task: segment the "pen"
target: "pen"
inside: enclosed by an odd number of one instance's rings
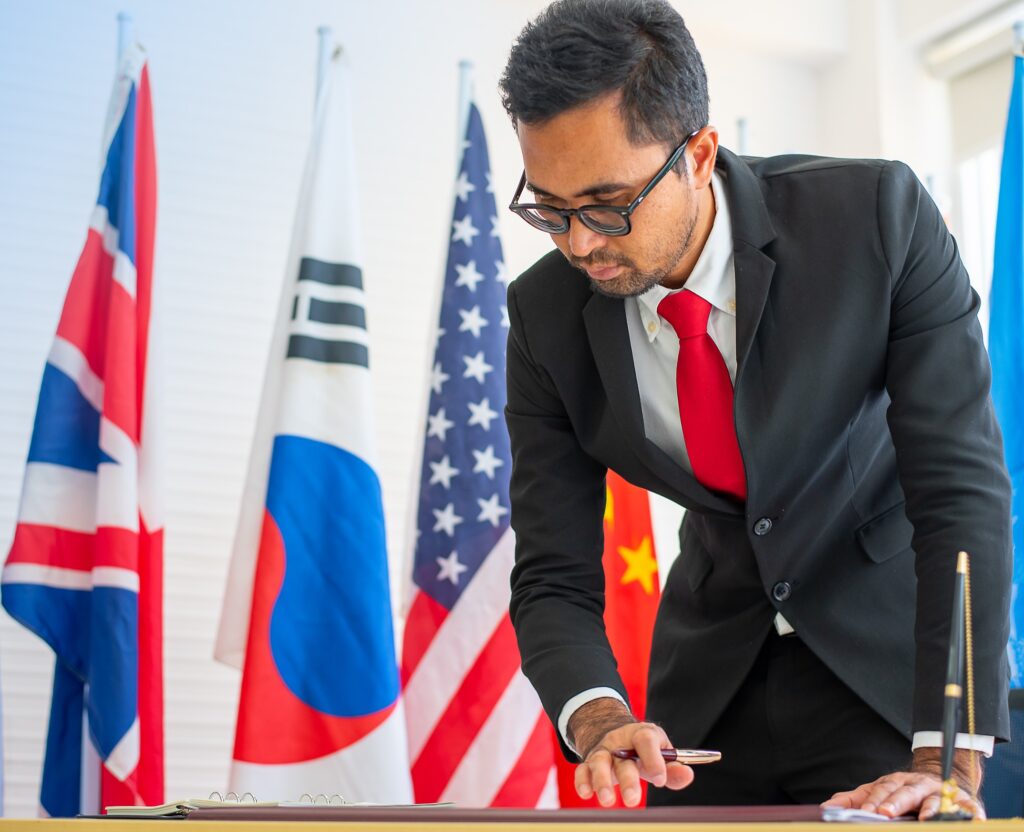
[[[679,762],[689,765],[696,765],[716,762],[721,759],[721,752],[711,750],[663,748],[659,751],[666,762]],[[611,751],[613,757],[624,760],[638,761],[639,757],[635,749],[618,749]]]
[[[967,554],[961,551],[958,556],[955,576],[952,620],[949,646],[942,726],[943,739],[942,752],[942,777],[945,781],[951,776],[956,734],[962,694],[961,681],[963,677],[965,576],[967,569]]]

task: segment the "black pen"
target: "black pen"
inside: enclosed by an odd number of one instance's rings
[[[942,727],[943,736],[942,759],[942,780],[948,780],[951,776],[962,691],[964,643],[964,601],[965,577],[967,570],[967,553],[962,551],[958,554],[954,585],[954,594],[946,678]]]

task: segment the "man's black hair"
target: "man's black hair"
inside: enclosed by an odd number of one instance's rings
[[[665,0],[557,0],[524,28],[514,45],[499,86],[504,107],[514,123],[540,124],[561,113],[617,90],[621,91],[621,111],[631,143],[638,144],[660,141],[674,146],[708,122],[707,81],[702,59],[680,14]]]

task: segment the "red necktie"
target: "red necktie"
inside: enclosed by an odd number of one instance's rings
[[[711,304],[691,291],[685,290],[667,296],[659,304],[658,313],[673,326],[680,340],[676,377],[680,419],[687,452],[696,479],[707,488],[744,500],[746,496],[745,474],[735,431],[733,408],[733,389],[728,370],[722,355],[707,331]]]

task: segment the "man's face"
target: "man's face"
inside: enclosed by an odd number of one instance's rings
[[[619,237],[598,234],[573,217],[567,232],[550,236],[569,262],[587,274],[594,290],[613,297],[637,296],[656,284],[681,285],[697,258],[706,233],[700,233],[713,209],[709,180],[717,143],[712,135],[708,152],[703,132],[690,143],[701,142],[696,163],[689,146],[681,160],[687,174],[670,171],[632,214],[632,233]],[[528,191],[521,200],[548,204],[557,208],[575,208],[589,204],[628,205],[665,163],[674,148],[660,143],[637,146],[628,141],[626,126],[619,113],[619,98],[617,93],[563,113],[542,124],[518,124],[518,135],[523,155]]]

